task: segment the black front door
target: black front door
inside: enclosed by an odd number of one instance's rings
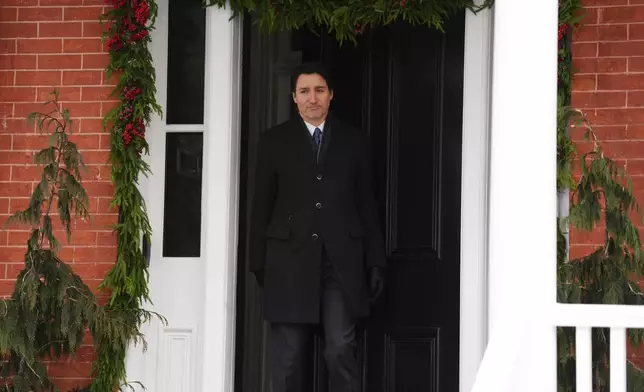
[[[275,55],[278,45],[271,52],[273,57],[267,62],[266,46],[251,41],[246,59],[252,64],[246,71],[247,87],[246,113],[260,114],[264,120],[250,119],[244,128],[247,142],[251,145],[258,132],[275,122],[285,115],[283,105],[275,102],[283,99],[286,71],[296,62],[321,61],[331,69],[336,84],[332,110],[337,116],[369,132],[373,146],[375,186],[389,263],[385,295],[375,306],[372,316],[360,326],[359,356],[363,369],[363,392],[458,391],[460,271],[460,207],[464,14],[459,14],[445,27],[446,33],[402,23],[366,32],[359,37],[358,44],[345,43],[340,46],[330,34],[303,31],[291,33],[286,55]],[[240,270],[238,313],[246,316],[238,319],[237,391],[252,392],[267,391],[261,352],[262,332],[256,290],[242,285],[252,284],[244,268]],[[325,374],[321,343],[317,334],[311,341],[311,377],[305,391],[326,391]],[[246,154],[249,169],[254,161],[251,148]],[[244,254],[242,230],[240,260]],[[253,195],[250,189],[244,196],[249,199]],[[258,87],[258,81],[263,81],[265,87]],[[267,38],[255,38],[264,43]]]

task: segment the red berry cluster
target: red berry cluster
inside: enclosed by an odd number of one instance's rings
[[[126,125],[123,132],[123,139],[126,146],[128,146],[131,142],[134,137],[138,137],[142,139],[144,138],[145,130],[145,126],[143,122],[139,117],[134,122],[128,123]]]
[[[141,89],[138,87],[125,87],[123,92],[126,100],[131,101],[135,99],[141,92]]]
[[[117,33],[108,41],[108,49],[111,51],[117,51],[123,48],[126,43],[133,43],[141,40],[149,35],[146,25],[149,20],[150,12],[149,4],[147,0],[129,0],[129,5],[127,0],[104,0],[107,5],[111,5],[117,9],[128,7],[129,12],[121,18]]]
[[[567,53],[563,51],[561,45],[560,47],[558,60],[559,64],[559,68],[557,78],[557,82],[561,84],[560,71],[565,73],[568,71],[568,67],[566,63],[568,61],[568,57]],[[562,39],[564,39],[569,30],[578,28],[579,24],[576,23],[571,25],[564,23],[559,25],[558,30],[558,40],[561,44]]]
[[[134,118],[133,113],[133,102],[141,93],[141,88],[134,86],[126,86],[123,90],[123,94],[125,102],[124,107],[120,114],[120,120],[126,124],[124,127],[122,136],[125,146],[129,145],[135,137],[143,139],[145,134],[145,124],[141,118]]]
[[[113,52],[121,50],[127,45],[141,40],[148,36],[149,32],[147,24],[150,18],[150,7],[149,0],[104,0],[105,4],[113,6],[122,17],[116,19],[116,32],[108,42],[108,49]],[[145,135],[145,124],[143,118],[135,116],[134,109],[135,100],[141,95],[143,89],[133,84],[127,84],[122,91],[123,103],[119,115],[119,122],[123,125],[119,127],[122,131],[121,137],[126,147],[138,140],[144,139]]]
[[[147,36],[149,34],[147,30],[142,30],[132,35],[131,38],[132,41],[138,41],[142,39]]]
[[[133,109],[131,105],[125,105],[120,114],[119,119],[124,122],[129,121],[133,114]]]
[[[566,24],[560,24],[558,30],[558,40],[560,41],[565,35],[567,31],[568,27],[568,25]]]
[[[117,51],[121,49],[124,45],[124,43],[121,39],[121,37],[117,35],[114,36],[109,39],[108,44],[108,50],[111,51]]]
[[[130,22],[130,20],[127,16],[123,16],[121,20],[121,28],[123,31],[127,31],[131,33],[135,32],[136,31],[138,27],[136,23],[134,23]]]
[[[147,1],[140,1],[134,0],[134,16],[135,20],[139,25],[144,26],[148,22],[149,16],[149,5]]]

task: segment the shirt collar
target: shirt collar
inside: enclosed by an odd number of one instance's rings
[[[304,122],[311,135],[313,135],[314,132],[316,128],[319,128],[321,132],[324,132],[324,126],[326,121],[321,123],[318,127],[317,125],[317,127],[305,121]]]

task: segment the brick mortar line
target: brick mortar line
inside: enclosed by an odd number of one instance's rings
[[[629,39],[623,40],[625,39],[617,40],[599,40],[579,41],[575,41],[573,42],[573,46],[576,44],[604,44],[625,43],[644,43],[644,38],[640,38],[638,39]],[[631,57],[629,56],[621,56],[624,57]]]
[[[644,90],[620,90],[622,89],[616,90],[600,90],[596,89],[594,90],[572,90],[572,93],[604,93],[631,92],[644,92]],[[592,75],[590,74],[585,74],[588,75]]]
[[[576,72],[573,78],[573,80],[575,76],[582,75],[586,76],[589,75],[624,75],[631,76],[629,75],[640,76],[644,76],[644,71],[622,71],[618,72]],[[629,91],[631,90],[626,90]]]
[[[584,5],[583,8],[586,9],[596,9],[615,8],[628,8],[639,7],[644,8],[644,4],[624,4],[620,5]]]
[[[644,24],[644,21],[623,21],[604,23],[586,23],[582,21],[579,27],[582,30],[588,27],[595,27],[600,26],[604,27],[609,26],[625,26],[633,24],[637,25],[640,24]],[[573,38],[574,40],[574,35],[576,35],[579,33],[574,33]],[[644,8],[644,4],[642,4],[642,8]]]

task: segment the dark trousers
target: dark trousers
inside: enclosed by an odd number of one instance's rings
[[[326,264],[321,301],[321,319],[324,332],[324,355],[329,375],[329,392],[358,392],[359,384],[359,368],[356,357],[355,320],[352,318],[341,288]],[[295,324],[273,323],[271,327],[271,345],[270,349],[273,392],[311,392],[303,384],[304,376],[310,369],[305,368],[307,354],[306,350],[310,332],[310,326],[305,324]]]

